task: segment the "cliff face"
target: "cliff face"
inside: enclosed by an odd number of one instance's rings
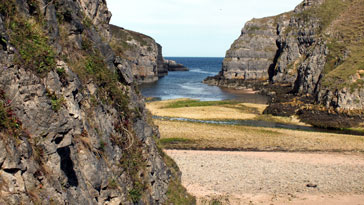
[[[52,204],[130,204],[143,203],[148,204],[173,203],[176,199],[193,203],[179,183],[179,170],[158,148],[155,141],[159,136],[158,131],[148,121],[148,115],[142,98],[135,88],[132,65],[116,55],[110,46],[112,39],[108,23],[111,16],[104,0],[59,0],[55,1],[41,0],[0,0],[0,196],[0,204],[42,204],[45,200]],[[158,46],[151,46],[152,51],[158,52]]]
[[[110,24],[111,41],[110,45],[115,52],[125,64],[131,68],[132,74],[138,83],[149,83],[157,81],[161,77],[168,75],[168,71],[188,71],[188,68],[174,61],[164,59],[162,53],[162,47],[160,44],[156,43],[154,39],[150,37],[140,33],[128,30]]]
[[[292,92],[302,96],[308,94],[315,97],[315,101],[330,107],[348,109],[364,109],[364,91],[363,58],[364,52],[363,48],[364,18],[362,12],[364,8],[364,2],[360,0],[323,0],[317,1],[305,0],[291,12],[272,17],[260,19],[254,19],[246,24],[239,39],[235,41],[227,53],[219,76],[207,80],[208,83],[226,86],[232,83],[237,86],[242,79],[260,81],[268,79],[275,84],[289,84]]]
[[[277,20],[285,17],[284,14],[283,16],[275,18],[254,19],[246,24],[242,31],[241,36],[232,44],[231,48],[227,51],[226,56],[223,62],[222,71],[223,76],[228,79],[243,79],[241,80],[257,79],[266,80],[270,77],[266,69],[272,66],[278,48],[276,42],[278,38]]]
[[[162,53],[162,47],[158,44],[151,37],[132,31],[128,30],[112,25],[111,26],[111,45],[116,54],[126,61],[127,61],[131,68],[133,74],[139,83],[145,83],[157,81],[159,77],[167,75],[168,71],[164,68],[164,64]]]

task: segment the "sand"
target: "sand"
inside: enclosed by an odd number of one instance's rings
[[[215,151],[188,151],[166,150],[166,153],[176,161],[182,172],[182,182],[189,192],[197,197],[199,204],[208,204],[214,202],[222,204],[351,204],[364,204],[364,154],[352,153],[297,153],[275,152],[237,152]]]

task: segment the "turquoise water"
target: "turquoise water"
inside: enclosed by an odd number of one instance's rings
[[[255,103],[267,103],[267,97],[255,94],[249,94],[243,91],[238,91],[230,89],[223,89],[216,86],[209,86],[201,82],[207,77],[217,75],[221,69],[223,58],[213,58],[191,57],[166,57],[166,59],[170,59],[183,64],[190,69],[190,71],[184,72],[169,72],[168,76],[163,77],[158,81],[154,83],[140,85],[142,94],[146,97],[157,97],[163,100],[181,98],[190,98],[205,101],[225,100],[234,99],[244,102]]]

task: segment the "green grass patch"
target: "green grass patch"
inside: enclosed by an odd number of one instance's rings
[[[331,18],[327,17],[325,19],[329,19],[337,18],[337,20],[330,25],[329,30],[330,36],[326,38],[329,52],[324,71],[325,74],[322,80],[322,84],[323,86],[332,90],[341,89],[345,87],[353,91],[364,86],[361,80],[357,81],[353,81],[351,77],[357,74],[358,70],[361,70],[364,65],[364,42],[363,38],[364,26],[364,17],[361,12],[364,8],[364,4],[359,0],[345,1],[333,0],[327,1],[322,6],[328,5],[327,8],[323,7],[333,14]],[[339,11],[335,10],[339,9]]]
[[[129,56],[131,55],[127,53],[129,52],[138,52],[138,47],[133,44],[128,43],[129,41],[133,41],[134,40],[142,47],[148,46],[147,50],[151,52],[152,48],[149,42],[151,39],[147,36],[143,34],[136,32],[120,28],[116,26],[111,25],[110,27],[112,35],[112,39],[110,44],[111,48],[115,51],[116,54],[124,58],[135,58],[135,56]]]
[[[68,56],[67,60],[70,66],[74,72],[78,75],[82,82],[89,82],[91,79],[97,86],[97,97],[94,97],[94,100],[97,99],[101,100],[103,103],[112,105],[120,112],[128,114],[130,111],[128,107],[129,98],[125,92],[121,89],[121,85],[118,73],[114,72],[110,69],[109,69],[104,60],[104,58],[99,51],[94,48],[89,49],[91,50],[80,50],[78,56]]]
[[[264,28],[254,25],[252,26],[251,26],[247,28],[248,32],[249,32],[253,33],[259,30],[262,30]]]
[[[135,182],[134,183],[133,187],[130,191],[129,189],[129,196],[133,202],[134,203],[138,203],[140,200],[142,196],[142,194],[144,190],[144,185],[140,183],[137,181]]]
[[[53,92],[49,92],[51,91],[47,90],[47,95],[50,99],[51,97],[51,102],[52,110],[56,112],[58,112],[65,103],[65,100],[63,96],[58,96]]]
[[[143,177],[146,177],[146,160],[142,153],[142,147],[141,142],[137,141],[129,149],[125,150],[119,162],[119,165],[124,171],[131,180],[132,182],[132,186],[129,190],[129,197],[133,202],[137,204],[142,198],[144,193],[147,188],[147,183],[145,178]]]
[[[272,115],[268,114],[264,114],[256,116],[253,120],[262,121],[271,122],[280,123],[284,123],[286,124],[290,122],[289,118],[286,118],[286,120],[284,120],[284,117],[276,117]],[[293,122],[292,124],[294,124]]]
[[[223,203],[218,200],[218,199],[214,199],[210,201],[209,205],[222,205]]]
[[[326,74],[323,79],[322,84],[323,86],[328,87],[332,89],[340,89],[345,87],[349,87],[353,90],[357,88],[362,87],[363,84],[361,80],[356,81],[351,81],[351,76],[357,73],[357,71],[361,69],[361,67],[364,63],[364,39],[362,42],[355,45],[343,47],[343,45],[335,47],[329,47],[330,51],[330,55],[328,57],[327,63],[325,67],[325,72]],[[344,50],[350,54],[344,58],[343,55]]]
[[[194,141],[189,139],[181,138],[162,138],[164,139],[160,139],[160,141],[161,145],[176,144],[186,144],[193,143]]]
[[[45,35],[39,25],[32,20],[16,20],[10,23],[11,32],[10,37],[10,42],[19,50],[19,55],[15,62],[19,65],[26,68],[34,71],[39,74],[43,75],[56,67],[56,57],[55,53],[53,49],[50,45],[48,37]]]
[[[358,133],[362,133],[362,136],[364,136],[364,125],[361,126],[363,127],[349,128],[342,128],[341,130],[347,131],[348,133],[353,132]],[[364,138],[360,139],[364,141]]]
[[[16,11],[16,6],[13,0],[1,0],[0,3],[0,12],[1,16],[7,17],[15,15]]]
[[[162,151],[160,143],[157,143],[157,147],[159,153],[163,159],[163,160],[170,169],[171,173],[171,177],[169,182],[168,189],[166,195],[167,195],[167,199],[165,203],[164,204],[186,205],[194,205],[196,204],[196,200],[193,196],[188,193],[186,189],[182,186],[182,183],[180,177],[180,170],[179,168],[172,158],[171,158]],[[158,142],[157,138],[156,141]]]
[[[9,41],[18,51],[15,59],[15,63],[26,69],[34,71],[39,75],[44,76],[48,72],[56,67],[56,55],[54,49],[50,44],[50,42],[44,28],[44,20],[39,11],[35,12],[36,16],[30,16],[26,17],[18,12],[15,3],[11,0],[7,1],[1,1],[0,6],[1,7],[0,12],[5,14],[7,17],[5,20],[5,25],[9,32]],[[30,1],[29,4],[30,9],[35,10],[40,10],[36,1]]]
[[[210,106],[227,105],[238,104],[238,102],[232,101],[202,101],[189,99],[187,100],[182,100],[173,102],[162,108],[176,108],[189,107],[193,107]]]
[[[318,19],[318,20],[320,24],[320,31],[322,31],[326,29],[331,23],[331,22],[339,16],[343,10],[345,10],[347,6],[347,2],[345,2],[342,0],[325,0],[324,3],[314,6],[300,13],[296,14],[296,17],[306,22],[310,22],[313,19]]]

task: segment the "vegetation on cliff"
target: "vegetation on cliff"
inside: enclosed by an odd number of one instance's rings
[[[364,82],[361,78],[360,74],[364,67],[364,63],[363,59],[364,53],[363,47],[364,17],[363,13],[364,5],[362,1],[358,0],[342,1],[344,0],[325,0],[322,4],[317,4],[301,12],[294,14],[294,17],[308,22],[313,19],[317,19],[319,24],[318,32],[316,31],[317,38],[322,38],[326,41],[328,52],[324,71],[323,72],[322,85],[326,88],[334,90],[349,87],[354,89],[363,86],[362,83]]]
[[[364,73],[364,16],[362,11],[364,11],[364,1],[354,0],[352,1],[328,1],[320,7],[327,8],[327,7],[334,8],[328,15],[336,17],[326,21],[330,22],[324,32],[329,34],[327,37],[329,53],[325,67],[325,76],[323,79],[323,85],[331,89],[340,89],[347,86],[353,90],[364,86],[363,71]]]
[[[205,79],[206,83],[222,86],[240,88],[253,87],[271,95],[272,99],[271,106],[266,110],[274,114],[287,113],[300,115],[304,122],[309,122],[315,126],[340,128],[353,126],[357,126],[363,120],[364,92],[364,53],[363,34],[364,30],[363,1],[359,0],[323,0],[317,1],[305,0],[292,11],[277,16],[250,20],[245,26],[239,39],[235,41],[228,52],[223,65],[222,70],[218,76]],[[326,123],[329,118],[330,123]]]
[[[119,58],[111,48],[112,41],[107,28],[111,16],[107,9],[105,1],[80,0],[76,1],[60,0],[56,1],[28,0],[0,0],[0,7],[0,147],[0,203],[18,204],[25,201],[31,204],[39,204],[46,200],[53,204],[76,203],[101,204],[110,203],[133,204],[141,203],[154,204],[177,200],[188,205],[194,201],[180,185],[179,169],[168,167],[173,165],[158,149],[155,139],[160,135],[152,124],[147,124],[147,111],[131,74],[131,65]],[[129,47],[124,47],[122,52],[128,52]]]

